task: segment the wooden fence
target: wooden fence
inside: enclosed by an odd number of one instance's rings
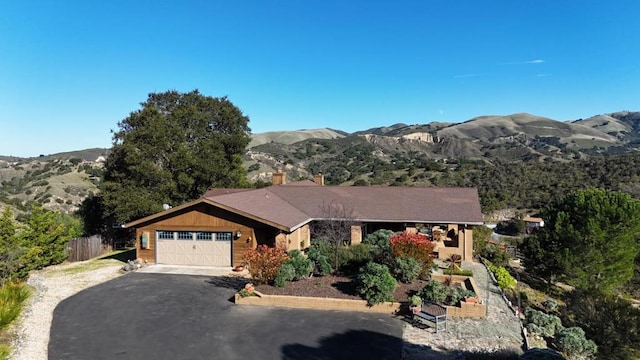
[[[108,244],[103,244],[103,238],[99,235],[92,235],[94,236],[71,239],[66,249],[70,252],[67,260],[71,262],[88,260],[94,258],[112,251],[112,246]]]

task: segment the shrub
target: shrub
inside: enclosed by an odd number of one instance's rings
[[[584,330],[579,327],[562,328],[555,336],[555,344],[558,350],[571,358],[591,358],[597,351],[597,345],[592,341],[586,339]]]
[[[362,243],[369,244],[377,247],[381,249],[389,248],[390,244],[390,238],[393,234],[393,231],[384,229],[380,229],[368,235],[363,239]]]
[[[420,265],[416,259],[408,257],[397,257],[395,261],[394,273],[399,281],[406,283],[410,283],[417,279],[422,269]]]
[[[419,234],[414,234],[406,232],[393,235],[390,239],[390,244],[392,251],[396,258],[400,257],[413,258],[419,262],[423,272],[428,272],[433,262],[433,257],[432,255],[435,244],[429,240],[426,236]]]
[[[274,286],[279,287],[285,287],[286,282],[294,280],[296,277],[296,270],[293,264],[289,263],[290,259],[280,267],[276,276],[274,280]]]
[[[504,267],[500,266],[496,266],[491,263],[487,261],[485,263],[491,272],[495,275],[497,283],[500,288],[504,290],[511,289],[515,288],[516,284],[516,280],[511,275]]]
[[[447,296],[447,287],[442,283],[435,280],[431,280],[417,293],[423,300],[427,302],[438,303],[442,303],[446,300]]]
[[[528,331],[545,337],[552,337],[563,328],[560,318],[554,315],[547,314],[543,312],[528,307],[525,311],[525,321]]]
[[[340,249],[339,254],[341,263],[343,267],[349,270],[358,269],[365,265],[374,259],[374,246],[367,244],[361,244],[363,243],[343,247]]]
[[[258,245],[255,249],[251,249],[245,254],[244,262],[248,265],[250,274],[256,284],[262,284],[270,282],[274,280],[281,266],[288,258],[286,252],[280,247],[269,247],[265,245]]]
[[[542,303],[542,305],[547,312],[551,312],[555,311],[558,307],[558,303],[556,300],[549,298]]]
[[[288,281],[295,280],[299,280],[307,277],[312,273],[313,269],[313,261],[303,256],[299,250],[293,250],[289,252],[290,258],[286,260],[285,265],[291,265],[294,270],[294,277]]]
[[[443,274],[448,275],[454,275],[467,276],[471,277],[473,276],[473,272],[471,270],[463,269],[457,269],[453,270],[449,269],[444,269],[443,272]]]
[[[314,263],[315,272],[321,275],[325,275],[330,274],[333,270],[328,260],[327,256],[320,251],[317,247],[313,246],[309,250],[307,254],[309,259]]]
[[[489,261],[497,265],[502,266],[506,265],[508,263],[509,257],[505,250],[500,246],[496,244],[490,243],[483,240],[476,241],[474,240],[474,248],[476,255]],[[474,235],[475,238],[475,232]]]
[[[397,285],[396,281],[391,275],[388,268],[384,265],[369,262],[366,266],[361,269],[356,279],[358,292],[360,293],[370,306],[387,301],[393,300],[393,293]]]
[[[338,245],[338,266],[340,271],[349,272],[352,270],[357,270],[371,261],[375,257],[374,246],[367,244],[356,244],[354,245]],[[314,239],[308,253],[309,257],[318,265],[325,266],[318,263],[326,260],[327,264],[331,265],[335,264],[336,251],[335,247],[336,245],[328,241]]]
[[[476,295],[474,292],[458,286],[452,286],[454,287],[449,287],[447,297],[445,301],[447,305],[458,305],[459,302],[467,297],[475,297]]]
[[[21,311],[24,303],[29,297],[31,293],[25,285],[19,284],[8,284],[0,288],[0,330],[5,329],[13,320],[17,318]]]
[[[617,295],[611,295],[594,292],[589,292],[576,289],[565,298],[566,304],[566,320],[573,326],[580,326],[585,332],[587,337],[595,341],[601,358],[607,357],[613,359],[637,359],[640,351],[640,309],[636,308],[628,301]]]

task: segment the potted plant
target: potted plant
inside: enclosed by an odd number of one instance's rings
[[[245,264],[243,263],[239,265],[238,265],[233,268],[233,271],[238,272],[242,272],[245,268]]]
[[[422,299],[419,295],[414,295],[409,298],[410,308],[412,314],[420,313],[422,304]]]

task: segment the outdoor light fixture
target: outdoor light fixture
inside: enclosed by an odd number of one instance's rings
[[[235,238],[239,238],[243,235],[242,234],[240,230],[238,230],[235,235],[237,237]]]

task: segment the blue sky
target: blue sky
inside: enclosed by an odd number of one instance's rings
[[[572,120],[620,110],[640,110],[640,32],[637,28],[640,1],[463,0],[379,1],[368,0],[154,1],[21,0],[0,2],[0,155],[31,156],[111,145],[111,130],[153,92],[200,90],[204,95],[226,96],[248,116],[253,132],[331,127],[349,132],[401,122],[414,124],[436,121],[460,122],[482,115],[527,112],[560,120]]]

